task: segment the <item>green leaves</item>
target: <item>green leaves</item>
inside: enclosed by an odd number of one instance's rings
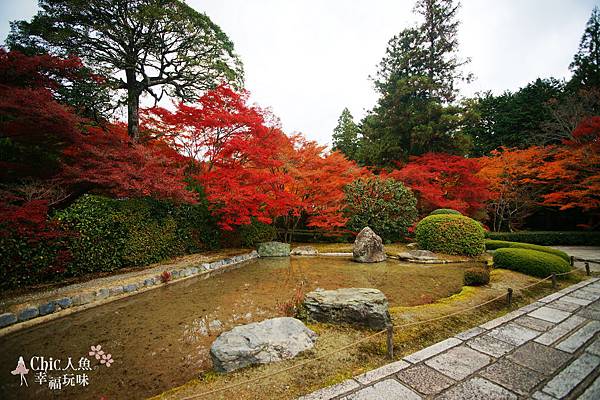
[[[418,223],[415,230],[416,240],[419,245],[422,249],[449,254],[475,256],[485,252],[484,235],[484,230],[479,222],[465,216],[452,214],[442,214],[440,215],[431,215],[425,218]]]

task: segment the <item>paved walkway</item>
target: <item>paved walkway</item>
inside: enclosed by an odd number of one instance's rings
[[[482,399],[532,399],[543,400],[576,398],[585,400],[600,399],[600,279],[593,278],[569,287],[543,298],[536,302],[410,355],[401,360],[305,396],[301,400],[320,400],[341,399],[345,400]]]
[[[561,250],[574,257],[588,260],[592,260],[600,262],[600,246],[551,246],[554,248]],[[589,263],[591,272],[600,272],[600,264],[596,263]],[[583,270],[585,263],[580,261],[575,261],[575,266]]]

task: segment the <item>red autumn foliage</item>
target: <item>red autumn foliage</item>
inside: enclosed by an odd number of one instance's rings
[[[443,153],[428,153],[421,156],[411,158],[408,164],[386,175],[402,182],[416,192],[419,202],[420,213],[426,214],[438,208],[449,208],[457,210],[466,215],[475,216],[484,209],[486,201],[490,199],[491,195],[487,187],[487,182],[476,175],[481,167],[478,160],[455,156]]]

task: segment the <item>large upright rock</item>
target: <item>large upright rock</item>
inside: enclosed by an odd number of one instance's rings
[[[330,290],[317,289],[307,294],[303,304],[309,319],[321,322],[355,325],[367,327],[373,329],[383,329],[390,321],[387,298],[380,290],[369,288],[341,288],[343,289]]]
[[[353,259],[358,262],[369,263],[381,262],[386,259],[386,255],[382,240],[370,227],[364,227],[356,238],[353,249]]]
[[[263,242],[258,245],[258,253],[260,257],[286,257],[290,255],[290,244],[286,243],[272,241],[270,242]]]
[[[282,317],[235,327],[231,330],[218,336],[211,346],[210,352],[215,370],[223,372],[228,372],[251,365],[270,363],[292,358],[301,352],[312,348],[317,338],[317,334],[310,330],[300,321],[294,318]]]

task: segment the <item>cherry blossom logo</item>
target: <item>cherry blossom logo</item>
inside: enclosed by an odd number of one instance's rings
[[[102,349],[101,345],[97,345],[95,346],[91,346],[91,351],[87,354],[94,357],[98,360],[100,360],[100,363],[106,365],[106,367],[110,367],[111,365],[114,361],[111,354],[105,354],[105,353]]]

